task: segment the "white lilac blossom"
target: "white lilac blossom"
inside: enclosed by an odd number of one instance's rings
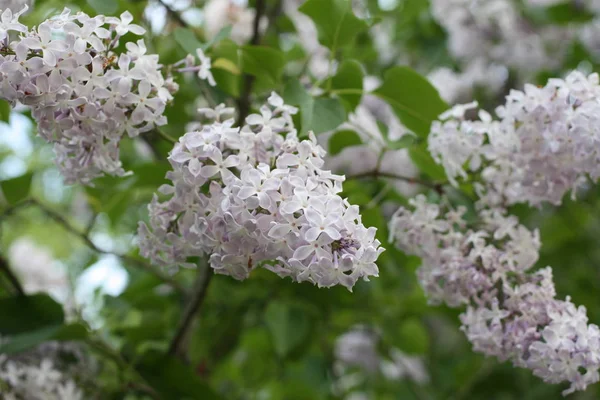
[[[9,400],[26,399],[49,399],[72,400],[83,400],[84,396],[83,392],[69,376],[58,370],[50,358],[43,358],[38,363],[28,362],[23,362],[9,359],[4,355],[0,355],[0,383],[3,389],[2,391],[3,399]]]
[[[32,6],[33,0],[0,0],[0,10],[4,10],[9,9],[14,13],[16,13],[22,10],[25,6],[30,7]]]
[[[450,180],[455,184],[457,178],[466,178],[467,171],[478,172],[489,200],[507,204],[525,202],[538,207],[544,201],[559,205],[567,190],[575,191],[588,177],[595,181],[600,175],[598,144],[600,140],[600,87],[598,74],[586,76],[575,70],[564,79],[550,79],[545,87],[526,85],[524,91],[511,91],[504,104],[496,109],[497,120],[485,111],[479,111],[479,118],[467,119],[464,112],[477,107],[476,103],[457,106],[441,116],[442,122],[434,122],[429,139],[429,149],[435,160],[443,165]]]
[[[240,280],[247,278],[254,268],[264,267],[283,277],[289,276],[296,281],[308,281],[321,287],[330,287],[339,284],[351,289],[358,280],[379,275],[375,260],[383,250],[375,237],[376,228],[367,228],[362,224],[358,208],[339,196],[344,178],[322,169],[325,152],[317,143],[312,132],[307,140],[299,139],[290,116],[298,110],[285,104],[279,95],[272,94],[258,114],[249,114],[243,127],[234,127],[234,120],[229,117],[233,110],[221,106],[214,110],[201,110],[202,115],[212,120],[195,131],[185,133],[168,156],[173,169],[166,177],[173,182],[158,189],[170,198],[161,203],[156,195],[149,207],[151,224],[140,223],[139,233],[141,254],[161,266],[190,266],[190,257],[209,256],[210,266],[218,273],[228,275]]]
[[[422,258],[422,264],[418,271],[419,280],[432,305],[444,303],[452,307],[465,307],[466,311],[460,315],[463,330],[476,351],[511,362],[516,366],[530,369],[537,376],[550,383],[570,382],[570,388],[562,393],[567,394],[583,389],[599,380],[600,356],[600,331],[597,325],[588,324],[585,306],[576,307],[568,297],[564,300],[557,300],[550,267],[536,270],[532,269],[539,256],[540,241],[538,232],[528,230],[513,216],[507,216],[505,210],[497,208],[483,208],[479,211],[480,225],[471,228],[462,217],[466,209],[445,209],[438,205],[427,203],[426,198],[421,195],[411,201],[414,211],[402,208],[395,214],[390,224],[391,238],[399,248]]]
[[[167,102],[172,99],[171,92],[176,86],[171,80],[163,77],[157,55],[146,54],[146,48],[143,41],[125,43],[128,51],[119,55],[113,51],[124,33],[144,34],[144,28],[131,23],[133,18],[127,11],[120,18],[99,16],[91,17],[83,13],[72,14],[66,8],[61,14],[42,23],[36,28],[29,29],[18,22],[18,14],[13,16],[10,23],[0,27],[0,32],[6,36],[10,31],[17,33],[15,40],[6,37],[0,53],[0,96],[14,104],[18,102],[30,106],[40,135],[54,144],[58,164],[67,182],[89,183],[92,179],[103,174],[121,175],[125,173],[119,159],[119,143],[125,132],[131,137],[167,122],[162,113]],[[4,10],[3,21],[10,15],[10,10]]]
[[[512,0],[432,0],[431,5],[432,14],[436,20],[448,33],[448,47],[451,54],[458,60],[467,64],[473,60],[482,58],[488,62],[507,66],[527,78],[532,74],[540,70],[559,66],[568,49],[568,45],[573,36],[572,30],[563,27],[551,26],[537,27],[525,19]]]
[[[8,255],[11,267],[19,278],[24,290],[27,294],[42,293],[50,294],[55,300],[65,303],[68,299],[71,291],[70,284],[66,270],[58,261],[53,258],[51,253],[46,249],[38,245],[30,239],[25,236],[14,241],[9,248]]]
[[[357,326],[337,337],[334,352],[335,361],[334,366],[335,373],[342,378],[338,385],[338,390],[348,383],[359,379],[343,379],[349,375],[348,371],[353,368],[358,368],[363,374],[363,378],[379,374],[391,381],[395,381],[407,378],[418,384],[426,384],[429,380],[429,375],[425,367],[422,357],[408,355],[396,348],[392,348],[385,352],[381,351],[380,336],[376,330],[365,326]],[[360,378],[353,375],[349,377]]]
[[[224,28],[231,25],[231,31],[230,38],[238,44],[243,44],[249,41],[253,34],[253,24],[255,17],[256,10],[232,0],[209,0],[204,7],[204,26],[206,35],[208,39],[212,39]],[[263,17],[260,22],[259,30],[265,31],[267,23],[267,18]]]
[[[472,98],[474,90],[479,88],[487,94],[492,95],[499,93],[503,89],[508,77],[508,72],[506,67],[495,63],[489,64],[482,59],[476,59],[466,64],[462,71],[456,72],[449,68],[445,67],[437,68],[428,74],[428,78],[438,91],[442,99],[450,103],[455,103],[458,101]]]
[[[317,79],[323,79],[335,73],[335,64],[330,63],[330,50],[326,47],[320,44],[318,37],[318,32],[316,26],[310,17],[300,12],[298,9],[302,2],[297,0],[283,0],[283,10],[288,18],[292,21],[296,29],[297,35],[292,36],[293,40],[297,40],[297,42],[305,51],[308,56],[308,71]]]
[[[31,29],[18,22],[19,13],[14,14],[7,8],[1,13],[0,36],[3,40],[0,50],[0,97],[14,104],[21,103],[29,106],[37,123],[40,136],[53,143],[59,167],[68,183],[78,182],[86,184],[96,177],[107,174],[120,176],[126,174],[119,159],[119,144],[125,133],[131,138],[166,123],[163,111],[177,87],[170,76],[165,79],[157,55],[148,54],[143,40],[125,43],[127,51],[120,54],[116,52],[121,36],[129,32],[140,36],[145,30],[132,22],[133,18],[129,12],[122,13],[120,18],[101,16],[91,17],[81,12],[72,15],[69,9]]]

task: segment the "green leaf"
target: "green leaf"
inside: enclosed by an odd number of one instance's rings
[[[169,164],[165,163],[146,163],[132,168],[134,180],[133,187],[151,187],[156,188],[165,183],[167,183],[166,176],[167,173],[170,169]]]
[[[14,204],[24,199],[29,195],[33,174],[29,173],[19,177],[7,180],[0,182],[0,185],[5,198],[10,205]]]
[[[192,55],[196,56],[196,50],[199,48],[203,49],[204,45],[198,40],[193,30],[188,28],[179,27],[174,30],[173,34],[176,42],[188,53]]]
[[[388,102],[405,126],[421,137],[425,137],[429,134],[431,123],[438,118],[439,115],[448,108],[447,104],[441,99],[436,89],[430,84],[428,80],[408,67],[397,66],[390,69],[385,73],[383,84],[373,93]]]
[[[353,111],[358,105],[362,97],[363,83],[363,72],[361,64],[354,60],[345,60],[340,66],[336,75],[332,79],[332,89],[345,103],[349,112]]]
[[[289,82],[284,88],[283,97],[286,103],[286,104],[298,106],[306,105],[311,101],[312,97],[306,90],[299,80],[294,79]]]
[[[285,87],[283,93],[283,98],[286,104],[297,106],[300,110],[300,113],[294,116],[294,123],[296,124],[297,128],[301,134],[307,134],[308,128],[312,120],[312,112],[314,104],[313,98],[306,90],[299,80],[291,80]]]
[[[0,334],[13,335],[19,334],[62,324],[64,319],[63,309],[61,305],[46,295],[37,294],[30,296],[17,296],[2,298],[0,300]]]
[[[435,180],[439,180],[441,181],[446,179],[446,175],[444,169],[434,161],[430,154],[426,148],[424,144],[419,146],[411,147],[409,150],[409,154],[412,160],[419,169],[422,172],[431,178]]]
[[[335,49],[350,44],[354,39],[357,34],[367,29],[368,27],[367,23],[353,15],[351,0],[307,0],[298,10],[307,15],[312,19],[316,26],[319,34],[319,39],[322,44],[331,49]]]
[[[118,11],[119,7],[117,0],[87,0],[87,3],[99,14],[103,14],[107,15],[114,14]]]
[[[10,117],[10,115],[12,108],[9,102],[5,100],[0,100],[0,120],[4,122],[9,123]]]
[[[223,39],[212,48],[211,55],[214,60],[229,60],[231,63],[225,63],[224,61],[220,61],[219,67],[212,70],[213,75],[219,89],[234,97],[238,97],[240,93],[240,73],[239,75],[240,65],[239,46],[234,42],[229,39]],[[221,67],[227,64],[227,68],[223,68]]]
[[[304,310],[296,305],[288,303],[275,303],[270,303],[265,312],[265,321],[273,339],[273,345],[276,352],[280,357],[284,357],[290,353],[305,340],[310,330],[310,321]]]
[[[222,40],[228,38],[231,34],[232,28],[233,28],[232,24],[227,26],[223,27],[216,35],[205,44],[202,46],[203,50],[206,50],[218,43]]]
[[[344,130],[334,133],[330,138],[328,144],[329,154],[336,155],[340,153],[343,149],[347,147],[361,145],[362,141],[359,135],[355,131],[349,130]]]
[[[70,341],[81,340],[87,337],[88,333],[86,328],[80,324],[73,324],[69,325],[57,325],[46,327],[33,331],[11,336],[9,342],[0,347],[0,353],[8,354],[22,352],[38,345],[51,340]]]
[[[285,56],[283,52],[273,48],[262,46],[252,46],[249,45],[241,47],[241,59],[242,71],[260,78],[266,78],[272,85],[279,81],[285,65]]]
[[[388,221],[383,215],[380,207],[375,207],[369,208],[361,208],[361,215],[363,224],[367,227],[373,227],[377,228],[376,236],[382,243],[386,243],[388,239]]]
[[[346,119],[346,112],[339,99],[329,98],[313,98],[298,81],[292,81],[285,87],[283,97],[287,104],[298,106],[300,110],[300,130],[301,134],[306,134],[311,130],[316,134],[333,130],[342,124]]]
[[[315,98],[313,104],[312,117],[308,129],[313,131],[317,134],[333,130],[340,126],[346,119],[346,113],[344,107],[338,99],[328,98]]]
[[[429,333],[421,320],[417,318],[410,318],[401,323],[398,334],[398,336],[395,340],[399,348],[405,352],[411,354],[424,354],[428,351],[429,345]]]
[[[399,139],[394,141],[388,140],[386,139],[388,149],[393,150],[397,150],[410,147],[419,142],[417,137],[410,134],[406,134]]]
[[[551,6],[541,11],[539,15],[534,17],[535,19],[539,19],[539,23],[563,25],[577,23],[585,23],[590,21],[596,17],[594,13],[588,10],[580,4],[576,4],[575,2],[571,1]]]
[[[203,381],[193,369],[187,366],[177,359],[173,357],[167,356],[163,353],[155,350],[149,350],[141,359],[136,368],[141,375],[166,399],[182,399],[186,398],[208,400],[218,400],[222,398],[211,389],[209,385]]]

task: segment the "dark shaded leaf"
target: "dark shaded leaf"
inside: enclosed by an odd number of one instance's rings
[[[241,59],[242,71],[260,78],[268,79],[273,84],[279,81],[285,65],[285,57],[283,53],[276,49],[263,46],[252,46],[248,45],[241,48]]]
[[[0,185],[5,198],[9,204],[14,204],[28,197],[30,190],[33,174],[29,173],[22,176],[0,182]]]
[[[62,324],[64,319],[63,309],[62,306],[47,295],[38,294],[30,296],[15,296],[0,299],[0,334],[13,335],[29,332]]]
[[[310,320],[305,311],[300,307],[294,304],[286,303],[270,303],[265,312],[265,322],[273,338],[273,345],[277,354],[281,357],[285,357],[304,341],[310,330]]]
[[[165,355],[161,352],[151,350],[146,353],[136,365],[137,371],[166,399],[181,399],[186,398],[208,400],[218,400],[222,398],[211,389],[209,385],[203,381],[193,369],[175,358]]]
[[[336,155],[340,153],[343,149],[347,147],[361,145],[362,141],[359,135],[355,131],[347,130],[335,132],[330,138],[328,144],[329,154]]]
[[[22,333],[17,335],[11,336],[7,344],[0,347],[0,353],[10,354],[24,351],[51,340],[66,341],[73,341],[85,339],[88,334],[87,328],[80,324],[72,324],[70,325],[56,325],[43,328],[34,331]]]
[[[361,64],[354,60],[345,60],[340,66],[336,74],[332,79],[332,88],[334,91],[338,91],[337,96],[344,100],[345,103],[349,112],[353,111],[358,105],[362,97],[363,83],[363,72]]]

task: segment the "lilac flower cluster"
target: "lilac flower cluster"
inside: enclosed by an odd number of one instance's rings
[[[394,216],[391,222],[391,237],[402,250],[422,258],[422,265],[418,272],[419,280],[432,304],[445,303],[452,307],[467,307],[461,315],[462,329],[476,351],[510,361],[516,366],[530,369],[537,376],[551,383],[569,382],[571,386],[563,394],[585,389],[588,385],[599,381],[600,355],[600,329],[595,324],[588,324],[585,306],[577,307],[568,299],[557,300],[550,267],[531,271],[538,258],[540,243],[538,231],[529,231],[513,216],[507,216],[505,210],[497,208],[482,208],[479,212],[480,226],[470,228],[462,216],[466,209],[444,211],[439,205],[427,203],[423,195],[412,200],[413,211],[402,208]]]
[[[50,358],[44,358],[38,363],[27,363],[8,359],[5,355],[0,355],[0,383],[2,387],[3,398],[8,400],[13,399],[46,399],[79,400],[83,400],[83,393],[76,385],[74,381],[57,369]]]
[[[116,49],[122,36],[130,32],[139,36],[145,32],[143,28],[132,23],[133,17],[129,12],[122,13],[120,18],[101,16],[91,17],[81,12],[72,15],[69,9],[31,29],[18,22],[20,13],[13,14],[9,8],[2,12],[0,21],[0,97],[14,104],[21,103],[30,107],[40,135],[48,141],[53,143],[59,166],[68,183],[77,182],[87,184],[93,179],[104,174],[120,176],[126,174],[119,159],[119,145],[124,133],[132,138],[167,122],[162,112],[177,88],[171,77],[165,79],[157,55],[149,54],[143,40],[125,43],[127,51],[118,55]]]
[[[558,205],[567,191],[576,189],[589,178],[596,181],[600,175],[598,145],[600,138],[600,87],[598,74],[586,76],[575,70],[564,79],[550,79],[545,87],[526,85],[524,91],[512,90],[506,99],[506,103],[496,109],[497,120],[483,110],[479,111],[477,119],[467,118],[465,114],[477,108],[477,103],[457,106],[441,116],[442,122],[434,122],[429,139],[429,150],[437,162],[443,165],[450,180],[455,185],[457,177],[467,178],[467,170],[479,173],[487,199],[492,204],[511,204],[525,202],[536,207],[545,201]]]
[[[375,261],[383,250],[375,236],[376,228],[366,228],[361,222],[358,206],[353,206],[339,196],[344,178],[322,169],[325,153],[311,133],[308,140],[299,140],[291,116],[298,110],[285,104],[279,95],[272,94],[258,114],[249,114],[243,127],[234,127],[234,119],[228,118],[234,110],[221,106],[214,110],[201,110],[211,121],[197,130],[186,133],[175,146],[168,158],[174,170],[167,174],[173,185],[164,185],[158,190],[171,198],[161,203],[156,196],[150,205],[150,227],[141,222],[139,230],[141,254],[158,264],[168,266],[186,266],[189,257],[209,255],[211,267],[218,273],[228,275],[240,280],[247,278],[253,269],[262,266],[283,277],[289,276],[296,281],[308,281],[321,287],[328,287],[340,284],[351,290],[358,279],[378,275]]]

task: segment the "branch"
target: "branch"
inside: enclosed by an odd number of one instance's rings
[[[11,269],[6,258],[0,255],[0,270],[5,274],[19,296],[24,296],[25,294],[24,290],[18,279]]]
[[[98,253],[103,254],[108,254],[113,255],[138,267],[153,275],[180,292],[185,292],[185,288],[178,282],[171,277],[159,271],[149,264],[137,258],[127,255],[115,253],[98,247],[90,238],[86,233],[81,231],[75,227],[60,214],[46,206],[37,200],[32,198],[23,201],[5,210],[0,219],[13,213],[20,208],[29,205],[35,205],[49,217],[69,232],[83,241],[86,246]]]
[[[254,75],[246,74],[244,76],[244,82],[241,96],[238,101],[238,126],[242,126],[250,110],[250,99],[255,79]],[[249,45],[258,45],[260,42],[260,22],[266,10],[266,0],[256,0],[255,17],[253,23],[253,34]]]
[[[408,177],[399,175],[392,173],[376,171],[371,171],[363,173],[347,176],[348,179],[378,178],[387,178],[394,179],[402,181],[413,184],[418,184],[429,188],[434,190],[439,193],[443,193],[444,191],[443,186],[447,183],[443,182],[433,182],[422,180],[418,178]]]
[[[165,8],[167,12],[173,19],[177,21],[177,23],[183,27],[189,27],[187,23],[183,19],[179,13],[164,2],[164,0],[158,0],[159,3]]]
[[[206,263],[199,267],[198,275],[194,284],[190,299],[185,309],[175,334],[169,346],[168,354],[177,356],[185,360],[187,353],[188,336],[190,332],[194,318],[203,303],[206,296],[208,287],[212,277],[214,275],[211,267]]]

